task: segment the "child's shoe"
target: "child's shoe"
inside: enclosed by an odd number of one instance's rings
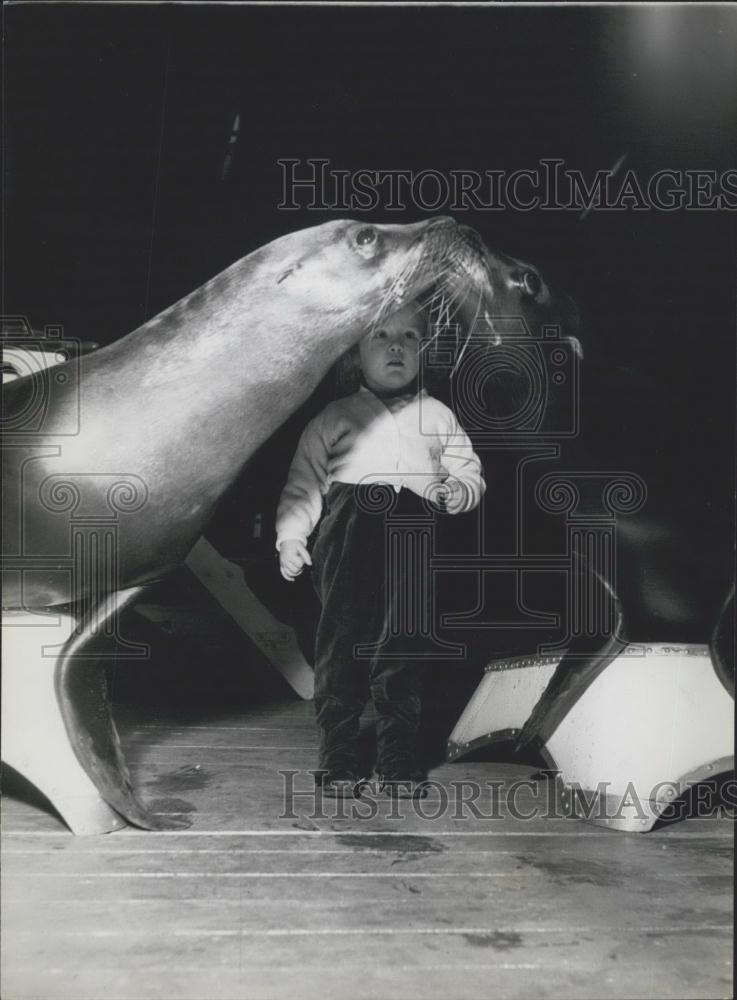
[[[385,794],[393,798],[401,798],[416,799],[423,798],[427,795],[428,783],[426,776],[416,768],[398,768],[377,774],[379,789]]]
[[[323,795],[330,798],[350,798],[357,797],[359,788],[363,779],[351,771],[342,770],[324,771],[319,782]]]

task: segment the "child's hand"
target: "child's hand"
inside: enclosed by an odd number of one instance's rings
[[[436,500],[446,512],[450,514],[458,513],[464,509],[468,501],[468,494],[465,485],[457,479],[449,477],[437,487]]]
[[[292,539],[286,539],[281,544],[279,550],[279,556],[280,570],[283,577],[291,582],[301,573],[305,564],[311,566],[312,560],[305,544],[298,540]]]

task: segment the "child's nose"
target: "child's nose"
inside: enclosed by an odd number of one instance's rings
[[[391,341],[389,345],[390,350],[396,353],[403,351],[404,347],[400,339],[396,339]]]

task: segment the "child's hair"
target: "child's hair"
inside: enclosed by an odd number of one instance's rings
[[[335,391],[338,396],[348,395],[358,391],[362,383],[362,371],[360,359],[360,344],[357,344],[338,359],[331,370],[332,381]],[[447,373],[440,371],[433,366],[425,366],[421,356],[420,363],[421,373],[419,377],[422,385],[432,393],[439,391],[441,387],[447,380]],[[416,313],[422,318],[423,334],[422,340],[426,341],[432,335],[433,325],[430,309],[425,305],[415,301]]]

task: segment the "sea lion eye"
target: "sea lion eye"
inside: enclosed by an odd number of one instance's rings
[[[534,272],[529,270],[524,272],[522,279],[522,285],[527,293],[534,297],[538,296],[542,290],[542,282],[538,275]]]
[[[355,240],[358,246],[368,246],[376,241],[376,231],[370,227],[363,227],[356,235]]]

